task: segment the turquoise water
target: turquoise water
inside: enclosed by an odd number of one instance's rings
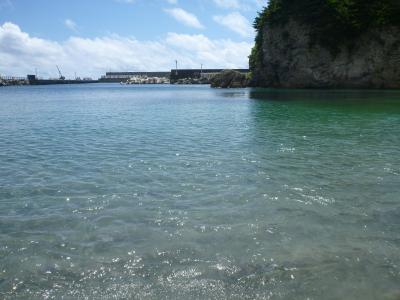
[[[167,299],[400,299],[400,91],[327,91],[215,90],[202,86],[163,86],[78,85],[39,87],[9,87],[0,89],[0,299]]]

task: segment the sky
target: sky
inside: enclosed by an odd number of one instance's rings
[[[76,71],[77,76],[97,78],[109,71],[167,71],[174,67],[177,59],[179,68],[200,68],[201,63],[206,68],[247,68],[249,55],[254,43],[255,34],[252,24],[258,12],[267,4],[267,0],[0,0],[0,75],[24,76],[37,73],[40,77],[58,77],[57,64],[66,78],[73,78]]]

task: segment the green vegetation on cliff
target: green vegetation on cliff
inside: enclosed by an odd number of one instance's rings
[[[254,23],[257,33],[255,45],[250,56],[250,69],[255,70],[262,67],[263,57],[262,45],[263,41],[263,32],[265,28],[285,25],[289,20],[293,20],[310,28],[311,42],[320,44],[335,53],[341,45],[351,46],[357,36],[370,29],[388,26],[400,26],[400,0],[288,0],[270,0],[268,6],[259,14]]]

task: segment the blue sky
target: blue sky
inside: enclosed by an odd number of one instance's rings
[[[253,44],[254,32],[251,25],[257,13],[268,0],[41,0],[0,0],[0,74],[15,75],[24,75],[34,72],[36,67],[42,76],[56,76],[55,64],[59,65],[67,76],[72,77],[75,71],[78,75],[96,77],[108,71],[145,70],[167,70],[174,66],[174,60],[178,59],[182,68],[198,67],[201,63],[210,68],[238,68],[247,67],[247,57]]]

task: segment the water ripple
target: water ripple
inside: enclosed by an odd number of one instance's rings
[[[83,87],[22,87],[17,93],[5,88],[0,95],[0,299],[9,299],[372,299],[398,299],[400,276],[399,202],[400,170],[400,127],[399,92],[282,91],[256,90],[231,91],[213,90],[206,87],[134,87],[126,89],[117,85],[90,85]]]

